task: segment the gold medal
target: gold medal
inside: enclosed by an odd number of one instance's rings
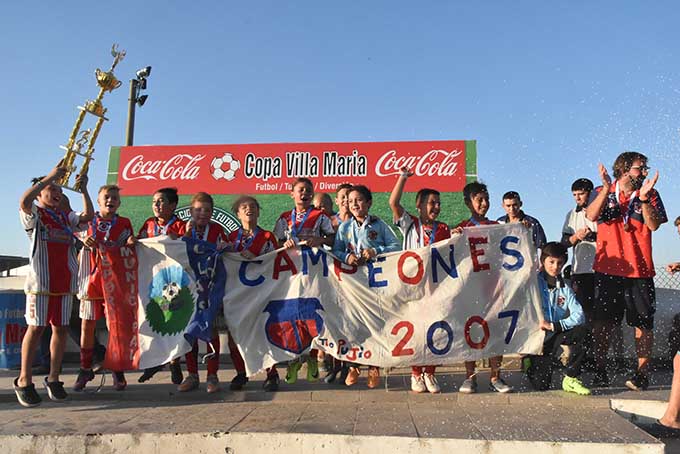
[[[632,230],[632,225],[631,227],[630,223],[626,222],[623,227],[624,231],[629,232]]]

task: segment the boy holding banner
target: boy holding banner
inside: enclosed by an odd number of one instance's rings
[[[342,223],[335,238],[333,249],[333,254],[349,265],[363,265],[372,260],[379,254],[402,250],[395,235],[385,222],[374,216],[369,215],[369,210],[372,204],[372,193],[365,185],[352,186],[349,195],[349,208],[353,217]],[[368,377],[368,388],[374,388],[380,385],[380,375],[379,368],[375,366],[369,366]],[[358,366],[351,366],[345,382],[347,386],[353,386],[358,380],[361,371]]]
[[[274,231],[275,238],[287,249],[304,245],[311,247],[332,246],[335,235],[330,218],[324,214],[322,210],[313,207],[312,203],[314,195],[313,184],[309,178],[297,178],[292,185],[291,197],[296,205],[292,210],[282,213],[275,224]],[[317,349],[311,349],[307,361],[307,380],[311,382],[318,380],[318,374]],[[296,360],[289,363],[285,381],[290,384],[296,383],[298,371],[301,367],[300,361]]]
[[[85,246],[81,251],[80,258],[79,278],[80,286],[79,292],[81,325],[80,352],[80,370],[73,388],[74,391],[82,391],[88,382],[94,379],[95,374],[92,367],[95,337],[95,328],[98,319],[104,317],[105,297],[103,287],[102,260],[101,251],[130,244],[135,240],[131,223],[128,218],[121,217],[116,213],[121,204],[120,195],[120,188],[115,185],[106,185],[99,188],[97,200],[99,209],[92,221],[88,223],[84,235],[83,242]],[[124,390],[127,385],[123,371],[113,371],[114,388],[119,391]]]
[[[61,210],[62,190],[57,184],[64,176],[67,170],[60,162],[47,176],[34,179],[31,187],[25,191],[20,202],[20,220],[31,242],[29,270],[25,285],[27,330],[23,338],[21,350],[21,373],[12,383],[20,405],[27,407],[39,406],[41,399],[32,382],[32,365],[41,336],[47,324],[52,324],[50,371],[44,382],[50,400],[65,401],[68,397],[59,378],[67,337],[72,301],[77,289],[77,262],[74,232],[79,230],[81,224],[89,222],[93,217],[93,207],[87,188],[87,175],[79,176],[75,181],[82,189],[84,211],[79,215],[72,211],[66,212]]]
[[[496,222],[488,219],[486,215],[489,209],[489,195],[487,187],[485,184],[476,181],[467,184],[464,188],[463,192],[464,196],[464,201],[471,214],[470,218],[461,222],[451,232],[459,234],[466,228],[473,228],[477,226],[499,224]],[[502,356],[496,356],[489,359],[491,369],[490,384],[490,389],[495,392],[506,393],[512,392],[513,388],[504,382],[500,375],[500,368],[502,361]],[[465,361],[466,373],[466,378],[459,389],[459,392],[470,394],[477,392],[476,367],[475,361]]]
[[[450,238],[451,233],[448,224],[436,221],[441,209],[440,193],[433,189],[424,188],[419,190],[416,196],[416,206],[419,216],[413,216],[402,207],[400,202],[407,179],[415,174],[408,168],[403,167],[389,199],[389,204],[393,214],[393,221],[403,234],[402,248],[405,250],[421,248],[442,240]],[[428,391],[432,393],[440,393],[441,389],[434,375],[436,366],[413,366],[411,380],[411,390],[417,393],[422,393]]]

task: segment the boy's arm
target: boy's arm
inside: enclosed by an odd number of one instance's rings
[[[343,262],[345,262],[348,254],[347,252],[347,245],[344,239],[345,236],[342,227],[337,231],[339,232],[335,235],[334,242],[332,248],[332,254],[334,255]]]
[[[379,246],[377,249],[378,254],[393,252],[401,250],[401,245],[393,231],[387,224],[383,222],[383,233],[384,245]]]
[[[401,218],[404,212],[404,208],[400,205],[400,200],[403,193],[403,189],[405,185],[408,178],[414,174],[406,167],[402,167],[400,170],[402,172],[398,178],[392,191],[390,195],[389,201],[389,205],[392,211],[393,217],[393,221],[397,222],[396,221]]]
[[[81,193],[82,193],[84,210],[79,217],[79,223],[86,223],[94,218],[94,210],[93,206],[92,201],[87,188],[87,184],[89,180],[87,175],[79,175],[76,179],[76,184],[80,183]]]
[[[27,189],[22,196],[20,200],[20,209],[27,214],[31,214],[33,202],[40,193],[43,188],[55,181],[61,180],[66,172],[66,168],[62,166],[62,161],[60,161],[58,165],[53,168],[48,175],[39,182]]]
[[[597,222],[605,205],[606,201],[608,197],[611,184],[611,180],[605,167],[601,164],[598,165],[599,173],[602,181],[602,185],[601,189],[597,195],[588,205],[586,211],[586,218],[594,222]]]
[[[585,318],[582,307],[578,300],[576,298],[574,293],[570,288],[566,287],[566,307],[569,312],[569,316],[567,318],[554,322],[555,332],[559,332],[568,330],[585,323]]]

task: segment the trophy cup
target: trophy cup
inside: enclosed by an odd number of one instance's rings
[[[111,51],[114,61],[109,71],[105,72],[97,68],[95,74],[100,91],[94,101],[85,101],[84,106],[77,106],[80,111],[66,145],[59,147],[66,151],[61,165],[66,168],[66,173],[58,184],[63,187],[78,192],[82,191],[78,181],[71,185],[69,181],[71,176],[77,169],[75,162],[77,155],[84,158],[77,176],[87,174],[94,150],[94,145],[104,122],[109,119],[104,116],[107,110],[103,107],[102,102],[104,94],[120,87],[121,83],[114,75],[113,70],[126,54],[124,50],[118,51],[117,44],[113,44]],[[87,129],[81,131],[81,127],[87,113],[94,115],[98,118],[93,130]]]

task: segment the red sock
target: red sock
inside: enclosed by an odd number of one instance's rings
[[[92,367],[93,355],[94,349],[92,348],[87,349],[83,348],[81,348],[80,355],[80,364],[81,368],[86,369],[91,369]]]
[[[186,354],[185,358],[186,360],[186,365],[188,373],[196,375],[198,374],[198,346],[197,341],[195,341],[192,350]]]
[[[220,350],[220,340],[218,335],[215,335],[210,341],[215,351],[213,355],[208,359],[207,366],[207,371],[208,375],[216,375],[219,368]],[[208,345],[208,351],[212,350]]]
[[[437,366],[425,366],[425,373],[433,375],[435,373],[436,367]]]

